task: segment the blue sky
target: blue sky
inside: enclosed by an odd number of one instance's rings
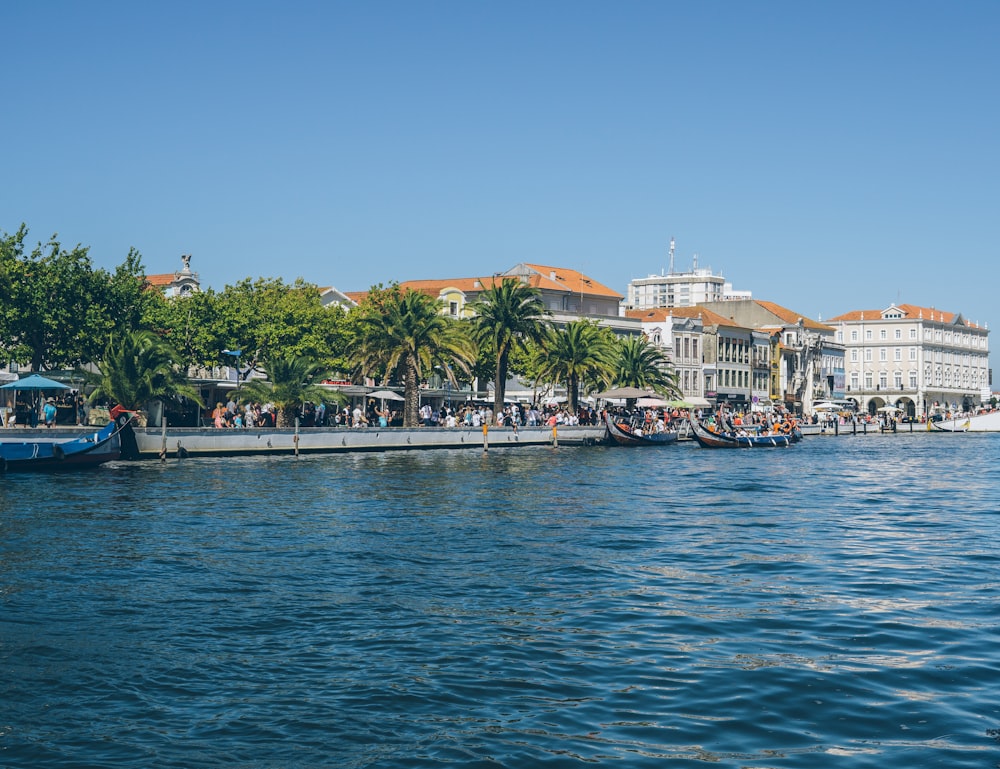
[[[205,284],[219,289],[244,277],[272,276],[359,291],[382,281],[488,274],[527,261],[579,269],[624,294],[629,280],[665,269],[670,238],[676,238],[675,270],[690,269],[693,257],[743,289],[817,319],[902,301],[941,308],[991,326],[1000,319],[993,278],[1000,235],[1000,76],[1000,2],[588,2],[175,2],[165,3],[8,0],[0,6],[3,171],[0,193],[0,231],[27,224],[33,244],[57,232],[64,246],[87,245],[96,264],[113,269],[136,246],[149,273],[176,270],[185,252]]]

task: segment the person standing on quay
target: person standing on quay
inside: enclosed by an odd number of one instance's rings
[[[57,411],[53,398],[49,397],[46,401],[43,410],[44,423],[46,428],[51,428],[55,424]]]

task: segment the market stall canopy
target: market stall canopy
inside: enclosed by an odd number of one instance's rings
[[[24,378],[0,386],[0,389],[7,390],[29,391],[59,390],[71,389],[69,386],[54,380],[36,374],[32,374]]]
[[[404,397],[393,391],[387,390],[379,390],[367,394],[367,397],[378,398],[378,399],[398,401],[405,401]]]
[[[643,408],[661,408],[674,405],[677,402],[669,402],[661,398],[653,397],[642,397],[637,400],[637,406]]]
[[[655,392],[647,389],[643,389],[632,387],[621,387],[594,394],[594,398],[611,399],[633,399],[647,397],[656,397]]]

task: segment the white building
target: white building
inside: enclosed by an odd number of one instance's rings
[[[751,296],[750,292],[735,292],[723,276],[713,274],[711,269],[697,268],[697,256],[694,257],[692,270],[688,272],[675,272],[673,267],[674,244],[671,240],[669,269],[665,273],[632,280],[628,285],[626,304],[628,310],[689,307],[707,303],[721,301],[735,297],[748,300]]]
[[[871,413],[884,406],[897,406],[910,416],[920,416],[949,411],[968,411],[989,399],[990,386],[988,328],[967,321],[961,315],[907,304],[893,305],[881,310],[853,311],[826,321],[837,329],[837,340],[845,345],[846,396],[857,403],[859,410]]]

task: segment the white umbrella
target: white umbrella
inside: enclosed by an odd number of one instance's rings
[[[841,407],[834,403],[830,402],[821,402],[813,405],[813,410],[817,411],[824,410],[840,410]]]
[[[404,401],[405,398],[393,391],[385,390],[379,390],[367,394],[367,397],[377,398],[385,400]]]
[[[595,398],[608,399],[631,399],[645,397],[652,397],[656,395],[651,390],[632,387],[620,387],[593,394]]]
[[[890,405],[886,405],[877,409],[878,412],[892,413],[902,411],[902,409],[898,407]]]
[[[643,408],[647,407],[652,408],[662,408],[671,404],[667,401],[661,398],[651,397],[644,397],[637,400],[637,406]]]

